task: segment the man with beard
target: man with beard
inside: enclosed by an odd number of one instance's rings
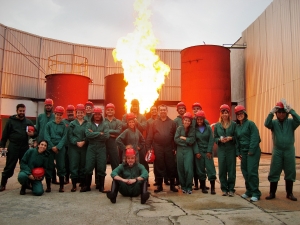
[[[178,115],[174,120],[175,124],[176,122],[176,127],[178,127],[182,125],[183,125],[183,116],[186,112],[186,106],[183,102],[179,102],[177,105],[177,109]]]
[[[23,156],[28,149],[28,136],[32,137],[36,135],[36,132],[29,129],[34,127],[33,123],[25,117],[26,108],[24,104],[18,104],[16,107],[17,114],[10,117],[9,118],[6,124],[2,134],[2,138],[0,144],[0,148],[5,148],[7,142],[9,139],[8,151],[7,153],[6,164],[2,173],[2,177],[1,181],[0,192],[4,191],[6,188],[7,180],[13,176],[14,172],[17,162],[21,160]]]
[[[93,114],[94,105],[93,102],[89,101],[88,100],[85,104],[85,110],[86,114],[84,118],[86,121],[91,122],[91,118]]]

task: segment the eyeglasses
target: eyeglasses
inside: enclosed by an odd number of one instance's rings
[[[244,112],[240,112],[236,113],[236,116],[239,116],[244,115]]]

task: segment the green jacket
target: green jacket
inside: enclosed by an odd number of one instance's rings
[[[93,114],[88,115],[87,113],[84,117],[84,118],[87,122],[91,122],[91,119]]]
[[[31,175],[32,168],[43,167],[45,170],[48,162],[48,157],[49,153],[46,151],[42,153],[39,153],[37,148],[31,148],[27,150],[22,159],[20,163],[20,167],[21,171],[26,173],[27,175]]]
[[[116,142],[118,146],[121,151],[125,152],[126,146],[127,145],[132,145],[134,150],[137,152],[138,152],[138,147],[141,149],[143,149],[145,144],[145,140],[143,136],[139,130],[137,129],[133,130],[129,128],[128,128],[117,137]]]
[[[223,149],[231,149],[235,148],[235,139],[234,134],[235,136],[236,123],[232,121],[231,120],[230,125],[227,129],[224,129],[221,123],[219,121],[214,127],[214,139],[216,144],[218,144],[218,148]],[[233,140],[225,143],[220,142],[220,136],[227,137],[229,136],[233,138]]]
[[[48,150],[51,150],[55,145],[60,151],[60,149],[64,148],[66,140],[67,134],[67,128],[64,122],[62,120],[58,125],[54,120],[47,123],[45,129],[45,140],[47,140],[48,144]]]
[[[109,129],[107,124],[103,121],[97,126],[96,125],[96,124],[92,122],[89,122],[87,123],[85,132],[88,142],[89,140],[89,144],[88,148],[92,146],[102,147],[105,148],[105,143],[106,141],[109,137]],[[90,132],[89,130],[90,129],[94,132]],[[102,132],[104,134],[99,134]]]
[[[182,116],[178,115],[174,120],[174,121],[176,125],[176,127],[178,127],[183,125],[182,120]]]
[[[122,163],[116,168],[112,171],[111,176],[113,179],[115,176],[119,176],[123,178],[124,179],[134,179],[138,177],[140,177],[144,178],[144,180],[148,179],[149,174],[143,165],[139,163],[135,163],[132,167],[129,167],[127,163]]]
[[[49,122],[54,120],[55,118],[55,114],[51,112],[50,116],[48,118],[46,113],[46,112],[39,115],[38,116],[36,123],[36,128],[38,135],[38,141],[44,140],[44,136],[46,124]]]
[[[138,114],[137,117],[137,124],[136,126],[143,135],[143,131],[146,131],[147,127],[147,121],[144,115],[140,114]],[[122,118],[122,127],[123,129],[127,129],[128,127],[126,117],[127,114],[124,114]]]
[[[75,119],[70,123],[68,133],[68,138],[70,147],[76,146],[77,148],[77,142],[85,141],[87,140],[85,132],[86,131],[86,127],[88,123],[85,119],[81,125],[80,125],[77,119]],[[85,145],[87,145],[86,143]]]
[[[71,122],[75,120],[73,120],[63,119],[63,121],[65,124],[67,128],[67,134],[65,144],[66,147],[68,147],[69,143],[69,138],[68,134],[69,128]]]
[[[113,118],[112,121],[109,121],[106,117],[104,120],[107,125],[108,125],[109,129],[109,135],[116,135],[116,137],[121,133],[122,129],[122,123],[119,119]]]
[[[197,154],[201,152],[206,153],[212,153],[213,146],[214,142],[213,133],[211,128],[209,125],[205,124],[205,129],[203,133],[200,132],[198,126],[195,127],[195,136],[196,140],[193,146],[194,155],[195,154]]]
[[[186,147],[192,147],[195,141],[195,128],[191,126],[190,127],[188,132],[187,135],[183,126],[179,126],[176,131],[175,135],[174,140],[177,145],[177,150]],[[180,136],[185,136],[186,138],[186,140],[180,139]]]

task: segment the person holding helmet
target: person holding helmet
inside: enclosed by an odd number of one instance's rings
[[[19,182],[22,186],[20,191],[20,195],[25,195],[26,193],[26,189],[30,187],[31,185],[32,189],[32,193],[37,196],[41,196],[44,192],[42,182],[44,176],[41,172],[45,172],[46,167],[48,162],[48,158],[49,152],[47,152],[47,146],[48,144],[46,140],[42,140],[38,142],[38,147],[32,148],[28,150],[27,150],[22,159],[20,165],[20,171],[18,176],[18,180]],[[40,175],[36,175],[34,171],[38,169],[39,169],[41,170]]]
[[[215,124],[214,129],[214,138],[215,142],[218,146],[218,156],[219,178],[223,195],[224,196],[228,196],[233,197],[235,192],[236,170],[236,153],[234,136],[236,127],[236,123],[231,120],[230,115],[230,108],[228,105],[224,104],[220,106],[220,117],[219,122]]]
[[[195,134],[196,140],[193,146],[193,149],[195,157],[195,162],[196,172],[199,178],[200,182],[200,186],[202,190],[202,193],[208,193],[205,183],[206,177],[206,173],[211,185],[211,194],[216,194],[215,189],[216,172],[214,164],[213,155],[213,150],[212,152],[214,142],[212,129],[209,125],[204,122],[206,117],[204,111],[200,110],[195,115],[196,119]]]
[[[106,142],[106,147],[107,155],[109,158],[112,170],[114,170],[119,164],[119,151],[117,147],[116,140],[116,139],[120,134],[122,130],[122,122],[118,119],[115,118],[115,108],[114,104],[110,103],[108,103],[105,108],[106,112],[105,123],[108,125],[109,129],[109,137]]]
[[[192,190],[193,172],[193,160],[194,158],[192,145],[194,144],[195,140],[195,129],[192,124],[193,117],[191,113],[187,112],[183,115],[183,125],[181,125],[177,128],[176,133],[174,139],[177,146],[176,156],[177,158],[177,168],[182,191],[183,193],[192,194]]]
[[[235,134],[236,140],[236,154],[241,161],[241,170],[245,180],[246,192],[240,197],[245,198],[251,197],[249,201],[255,202],[259,200],[261,195],[259,188],[259,178],[258,171],[260,158],[261,154],[261,150],[259,144],[261,140],[260,138],[259,131],[257,127],[253,121],[248,120],[248,116],[246,112],[245,107],[241,105],[237,105],[235,108],[235,112],[237,119],[236,124],[237,122]]]
[[[69,126],[68,137],[69,148],[68,153],[70,165],[70,170],[72,183],[72,187],[71,192],[75,192],[77,188],[76,189],[76,184],[80,182],[81,186],[81,189],[83,189],[85,185],[85,168],[86,158],[87,146],[85,130],[88,122],[84,119],[85,111],[85,106],[82,104],[78,104],[76,107],[76,119],[71,122]]]
[[[89,101],[88,100],[85,104],[85,115],[84,119],[89,122],[91,122],[91,120],[93,113],[94,106],[93,102]]]
[[[177,105],[177,109],[178,115],[174,120],[175,124],[176,122],[176,127],[178,127],[182,125],[183,125],[183,116],[186,112],[186,104],[185,106],[184,102],[179,102]]]
[[[91,191],[90,185],[91,185],[93,171],[94,167],[97,172],[99,180],[99,192],[105,193],[104,187],[106,172],[106,147],[105,145],[106,141],[109,137],[109,130],[108,126],[104,121],[102,114],[102,109],[99,107],[95,107],[93,116],[92,114],[91,122],[88,123],[86,127],[85,133],[89,144],[87,149],[85,169],[86,177],[85,186],[81,192]],[[97,165],[95,168],[95,164]]]
[[[59,192],[64,192],[64,176],[66,175],[65,164],[65,143],[67,135],[67,128],[65,124],[62,120],[63,115],[65,110],[62,106],[57,106],[54,111],[55,115],[55,119],[47,123],[45,129],[45,139],[48,143],[48,151],[50,152],[46,172],[46,181],[47,187],[46,192],[51,192],[51,182],[52,174],[54,167],[54,160],[56,161],[57,173],[59,177],[59,183],[60,185]]]
[[[269,196],[266,197],[267,200],[274,199],[277,188],[278,183],[282,170],[284,170],[284,175],[286,190],[286,198],[287,198],[293,201],[297,201],[297,199],[293,194],[293,182],[295,182],[296,176],[295,151],[294,143],[295,141],[295,131],[300,124],[300,117],[290,105],[286,104],[286,102],[283,98],[280,102],[276,103],[276,105],[271,111],[267,117],[264,124],[265,126],[272,131],[273,149],[272,153],[272,157],[268,179],[270,183],[270,191]],[[277,119],[273,120],[274,114],[275,112]],[[293,117],[288,119],[289,114]]]
[[[132,147],[135,151],[135,154],[137,158],[137,162],[139,162],[140,156],[139,158],[139,153],[141,149],[143,149],[145,144],[145,140],[143,136],[139,130],[137,129],[135,121],[136,117],[134,113],[128,113],[126,117],[128,125],[128,128],[125,130],[117,137],[116,142],[124,157],[126,146],[129,145],[134,146]]]
[[[111,176],[113,179],[111,191],[107,193],[107,198],[109,198],[112,203],[116,203],[116,198],[119,191],[123,196],[130,197],[136,197],[141,195],[141,204],[145,204],[149,198],[150,194],[147,190],[147,180],[149,175],[147,171],[143,165],[137,162],[138,157],[136,155],[136,151],[130,148],[126,149],[124,162],[112,171]]]

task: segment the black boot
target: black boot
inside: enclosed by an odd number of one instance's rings
[[[118,192],[119,189],[119,185],[118,181],[114,180],[113,180],[112,184],[111,191],[106,193],[107,197],[108,198],[109,198],[112,203],[116,203],[116,199]]]
[[[76,187],[77,181],[78,179],[77,178],[73,178],[72,181],[72,187],[71,192],[76,192],[77,188]]]
[[[264,199],[269,200],[273,199],[277,196],[275,194],[277,190],[278,182],[270,182],[270,189],[269,196],[268,196]]]
[[[8,178],[2,176],[1,181],[0,192],[4,191],[6,188],[6,186]]]
[[[178,190],[175,186],[175,178],[170,178],[170,190],[174,192],[178,192]]]
[[[166,177],[164,177],[164,184],[166,185],[170,185],[169,179]]]
[[[46,188],[45,192],[49,192],[47,193],[51,192],[51,178],[46,178],[46,184],[47,188]]]
[[[81,187],[80,192],[84,192],[83,191],[86,185],[85,183],[86,179],[84,178],[80,178],[80,185],[79,186]]]
[[[211,194],[214,194],[212,195],[216,194],[215,189],[215,180],[211,180],[210,182],[211,186]],[[204,184],[205,190],[206,188]]]
[[[23,185],[22,185],[20,192],[20,195],[25,195],[26,194],[26,190],[27,184]]]
[[[194,190],[199,190],[198,179],[197,177],[194,177]],[[200,187],[201,189],[201,184]]]
[[[106,193],[109,191],[105,191],[104,187],[105,181],[105,176],[99,176],[99,184],[100,182],[99,192]]]
[[[211,189],[207,186],[206,185],[206,179],[204,183],[203,182],[204,187],[208,190]],[[200,183],[200,188],[202,191],[201,181]],[[200,181],[200,180],[199,179],[199,181]]]
[[[208,192],[205,186],[205,180],[200,180],[200,188],[202,189],[202,193],[203,193],[207,194]]]
[[[84,192],[91,191],[91,186],[90,188],[92,180],[92,175],[86,175],[85,182],[85,186],[82,188],[81,188],[80,192]]]
[[[146,184],[149,182],[145,181],[141,184],[141,204],[145,204],[148,199],[149,199],[150,195],[150,194],[147,190],[148,185]]]
[[[293,201],[297,201],[297,198],[293,196],[293,181],[289,180],[286,180],[286,191],[287,193],[286,198],[287,198]]]
[[[157,188],[157,189],[153,191],[156,193],[163,191],[162,182],[163,182],[163,178],[156,178]]]
[[[59,192],[64,192],[64,177],[62,176],[63,177],[59,177],[59,181],[60,185]]]
[[[65,184],[69,184],[70,174],[67,174],[65,177],[64,185]]]

